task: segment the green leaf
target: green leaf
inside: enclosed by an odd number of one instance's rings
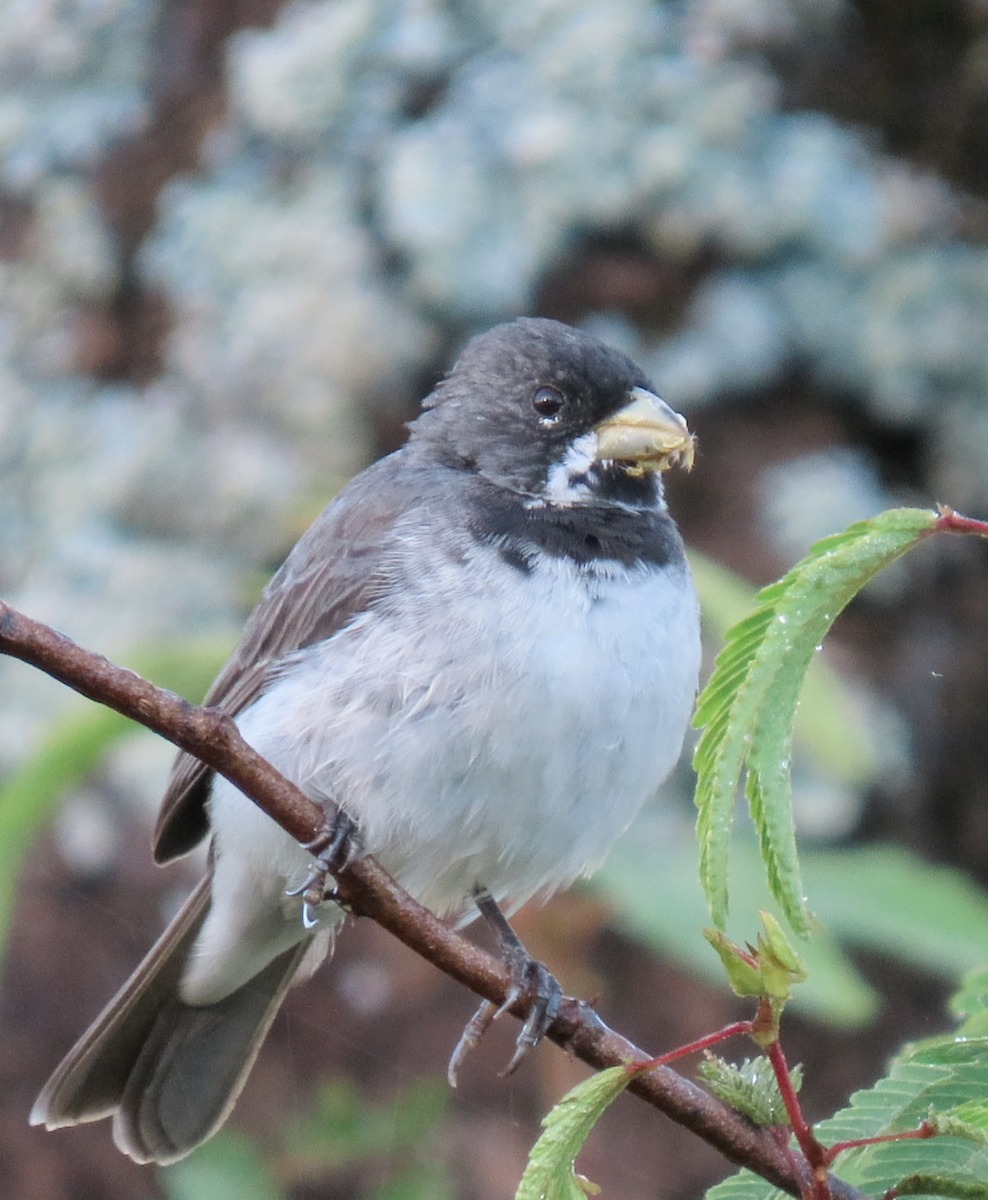
[[[789,761],[794,717],[802,681],[817,648],[840,611],[878,570],[903,554],[935,526],[937,515],[928,510],[897,508],[816,543],[805,558],[776,583],[758,593],[756,610],[729,631],[712,675],[698,702],[693,724],[704,728],[695,750],[697,831],[700,848],[700,875],[714,923],[723,929],[728,913],[728,850],[734,803],[743,770],[748,769],[747,793],[771,890],[794,930],[804,937],[809,933],[809,914],[805,906],[790,803]]]
[[[80,704],[56,719],[36,747],[0,787],[0,955],[6,943],[22,858],[40,826],[49,819],[63,793],[93,770],[107,750],[118,741],[141,728],[115,711],[87,702]],[[160,685],[196,700],[203,694],[230,650],[229,643],[210,640],[197,645],[158,649],[135,656],[137,671]]]
[[[264,1160],[248,1137],[227,1127],[199,1148],[190,1157],[158,1171],[158,1179],[168,1200],[285,1200],[285,1194],[271,1176]]]
[[[759,958],[764,961],[771,960],[775,974],[785,976],[787,984],[804,982],[808,971],[801,957],[790,944],[781,926],[771,912],[762,909],[759,914],[764,930],[764,939],[759,934]],[[784,995],[787,1000],[789,995],[788,985]],[[769,995],[783,995],[770,990]]]
[[[980,966],[966,975],[958,992],[951,998],[949,1006],[952,1014],[962,1022],[957,1032],[972,1036],[988,1036],[988,967]]]
[[[757,997],[765,996],[765,986],[760,966],[753,956],[731,941],[723,931],[707,927],[702,930],[703,936],[719,956],[732,989],[738,996]]]
[[[960,871],[925,862],[907,849],[876,842],[866,846],[802,853],[804,876],[822,926],[800,950],[809,971],[808,980],[793,990],[791,1004],[804,1013],[843,1027],[861,1026],[875,1015],[880,1000],[841,948],[845,944],[877,950],[955,983],[973,969],[956,1001],[958,1015],[968,1016],[962,1031],[988,1035],[988,1018],[983,1000],[988,994],[988,970],[974,970],[988,961],[988,895]],[[721,964],[696,935],[708,919],[703,893],[696,876],[690,822],[673,810],[656,809],[645,814],[616,846],[589,886],[613,906],[617,928],[649,947],[669,955],[695,973],[723,985]],[[741,830],[732,852],[731,885],[734,906],[727,933],[735,942],[754,940],[754,912],[770,903],[756,844]]]
[[[759,1056],[752,1060],[745,1059],[739,1066],[710,1055],[698,1064],[697,1073],[714,1095],[741,1112],[758,1125],[788,1126],[789,1120],[773,1069],[767,1058]],[[802,1067],[798,1065],[790,1069],[790,1080],[796,1093],[801,1089],[803,1077]]]
[[[897,1195],[928,1195],[948,1197],[954,1200],[988,1200],[988,1183],[969,1177],[958,1176],[952,1177],[929,1174],[914,1174],[898,1181],[896,1189]]]
[[[815,912],[830,933],[844,941],[874,949],[953,981],[988,959],[988,894],[959,870],[927,862],[910,851],[886,842],[838,850],[816,851],[803,856],[806,879],[813,896]]]
[[[980,1099],[963,1103],[943,1114],[931,1113],[931,1120],[938,1132],[968,1138],[983,1145],[988,1144],[988,1100]]]
[[[906,1047],[892,1063],[889,1074],[871,1088],[854,1093],[848,1106],[813,1130],[825,1145],[917,1128],[920,1122],[938,1114],[972,1118],[966,1123],[978,1127],[988,1098],[988,1038],[969,1038],[956,1034],[928,1038]],[[894,1186],[907,1193],[952,1196],[964,1200],[981,1200],[988,1192],[988,1145],[966,1130],[964,1135],[902,1140],[854,1148],[839,1154],[833,1167],[835,1173],[870,1196],[879,1197]],[[709,1191],[707,1200],[782,1200],[783,1194],[750,1172],[742,1171]]]
[[[590,886],[613,906],[617,928],[647,946],[670,956],[690,970],[718,986],[725,984],[722,965],[696,934],[707,922],[707,908],[695,871],[691,824],[671,813],[657,813],[641,820],[614,848],[603,866],[595,875]],[[800,949],[808,970],[808,980],[793,991],[791,1003],[797,1010],[841,1027],[854,1028],[866,1024],[878,1011],[879,998],[825,928]],[[727,927],[731,939],[740,943],[754,938],[754,913],[770,902],[757,850],[752,838],[739,838],[733,854],[731,876],[735,915]],[[806,865],[809,872],[814,855],[809,854]]]
[[[543,1131],[532,1150],[514,1200],[586,1200],[587,1194],[596,1191],[596,1187],[576,1174],[574,1168],[575,1158],[599,1117],[634,1077],[634,1071],[623,1065],[602,1071],[579,1084],[564,1096],[542,1121]]]
[[[841,675],[820,656],[814,656],[807,669],[795,717],[794,742],[799,751],[809,756],[818,770],[853,789],[866,788],[879,774],[879,754],[865,723],[861,720]],[[755,606],[757,589],[734,573],[695,551],[689,551],[689,559],[699,598],[705,631],[722,643],[730,627],[743,620]],[[745,665],[743,659],[736,668],[738,681],[743,676]]]
[[[749,943],[743,948],[731,941],[723,931],[707,927],[702,930],[704,937],[719,956],[733,990],[740,995],[770,999],[773,1018],[770,1029],[759,1017],[760,1028],[750,1035],[761,1045],[767,1045],[778,1037],[777,1021],[783,1006],[789,1001],[793,984],[804,982],[808,973],[805,964],[789,944],[778,922],[770,912],[762,908],[760,915],[764,931],[759,933],[754,949]]]

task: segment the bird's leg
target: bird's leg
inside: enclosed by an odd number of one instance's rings
[[[483,1002],[467,1026],[450,1060],[447,1075],[451,1084],[455,1086],[458,1069],[465,1055],[475,1047],[492,1022],[524,997],[527,1003],[527,1014],[517,1037],[515,1051],[502,1076],[510,1075],[543,1036],[557,1015],[562,997],[562,990],[557,980],[540,961],[533,958],[513,930],[491,894],[485,888],[477,887],[474,891],[474,899],[480,912],[497,939],[504,961],[511,971],[512,981],[504,1001],[499,1008],[488,1000]]]
[[[335,812],[327,817],[316,837],[307,843],[302,843],[302,848],[314,856],[315,861],[306,878],[301,885],[286,892],[287,897],[299,896],[303,899],[302,920],[305,929],[314,928],[318,923],[314,910],[330,896],[327,890],[327,879],[337,871],[345,867],[359,854],[361,847],[358,826],[341,807],[336,807]]]

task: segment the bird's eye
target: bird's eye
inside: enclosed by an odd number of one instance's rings
[[[540,424],[547,426],[557,423],[560,417],[564,404],[564,397],[556,388],[544,386],[537,389],[532,400],[532,404],[540,419]]]

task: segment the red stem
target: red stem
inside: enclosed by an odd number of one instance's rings
[[[816,1200],[832,1200],[828,1179],[828,1153],[815,1136],[804,1118],[781,1045],[777,1039],[764,1047],[775,1074],[780,1093],[787,1112],[792,1130],[811,1170],[813,1179],[813,1194]]]
[[[972,534],[983,537],[988,537],[988,522],[966,517],[945,506],[940,506],[940,514],[933,526],[933,532],[950,532]]]
[[[832,1163],[838,1154],[845,1150],[857,1148],[863,1146],[908,1139],[923,1139],[936,1136],[937,1130],[929,1121],[923,1121],[917,1129],[834,1143],[826,1150],[826,1160],[828,1165]]]
[[[739,1021],[725,1027],[720,1030],[683,1045],[654,1058],[632,1062],[628,1066],[629,1072],[637,1073],[652,1067],[663,1065],[696,1051],[702,1050],[738,1034],[750,1035],[752,1028],[752,1021]]]

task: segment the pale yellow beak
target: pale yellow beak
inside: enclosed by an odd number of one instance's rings
[[[630,392],[631,402],[611,417],[597,425],[594,430],[597,436],[596,459],[627,463],[630,469],[662,471],[680,465],[688,471],[694,463],[695,440],[683,418],[657,396],[643,388],[637,387]]]

